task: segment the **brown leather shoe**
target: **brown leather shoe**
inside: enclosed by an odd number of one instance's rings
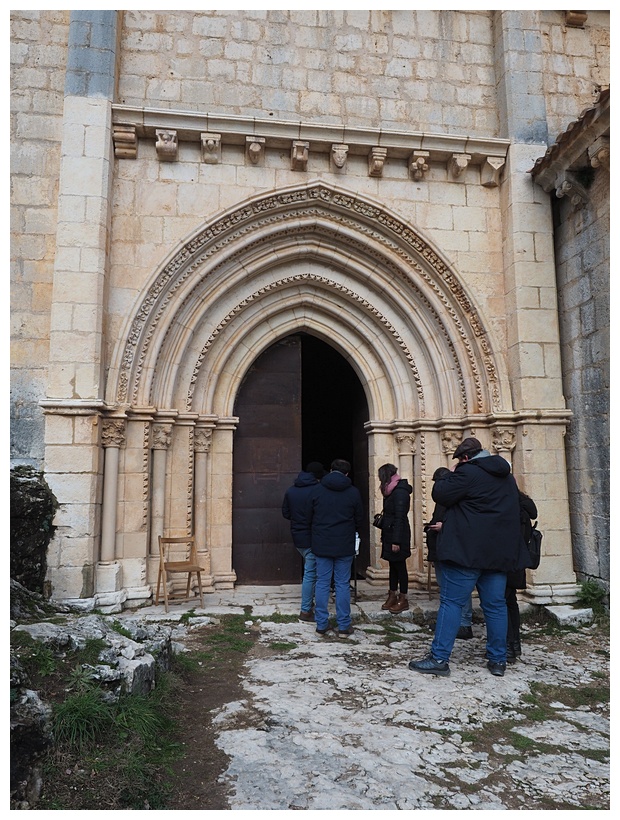
[[[409,609],[409,605],[408,601],[407,596],[399,593],[396,603],[392,607],[388,608],[391,613],[396,614]]]
[[[398,596],[397,591],[389,590],[388,596],[385,602],[380,609],[384,610],[389,610],[397,601]]]

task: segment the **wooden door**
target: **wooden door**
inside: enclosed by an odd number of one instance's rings
[[[302,559],[292,543],[289,521],[283,518],[281,510],[284,493],[293,482],[301,468],[301,344],[299,336],[291,336],[271,346],[252,365],[240,389],[235,406],[235,414],[240,419],[234,438],[233,471],[233,566],[239,584],[274,585],[286,583],[301,583]]]

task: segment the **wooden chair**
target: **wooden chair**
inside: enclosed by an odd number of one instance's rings
[[[192,574],[196,572],[201,605],[204,609],[204,601],[201,577],[201,572],[206,570],[198,564],[196,544],[194,536],[167,537],[159,536],[159,545],[160,559],[155,603],[159,604],[160,586],[163,581],[163,592],[166,612],[168,612],[169,600],[190,601],[190,593]],[[168,594],[167,581],[167,574],[187,573],[187,583],[185,595],[177,593]],[[178,553],[183,553],[183,560],[170,560],[177,557]],[[173,549],[174,545],[185,545],[183,549]]]

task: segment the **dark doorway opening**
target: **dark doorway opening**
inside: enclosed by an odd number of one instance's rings
[[[267,584],[300,583],[302,570],[301,560],[291,541],[289,523],[281,515],[282,500],[285,492],[308,461],[320,461],[328,470],[334,458],[344,458],[352,464],[351,479],[361,492],[365,510],[360,552],[355,563],[355,573],[362,578],[369,563],[368,497],[369,489],[367,436],[363,425],[368,419],[368,406],[362,386],[353,368],[333,347],[309,334],[301,333],[286,338],[271,346],[253,363],[239,391],[234,413],[240,418],[234,441],[233,470],[233,565],[239,584]]]

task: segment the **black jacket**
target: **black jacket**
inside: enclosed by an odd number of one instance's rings
[[[291,536],[295,547],[300,548],[310,548],[311,539],[310,526],[306,514],[306,505],[309,494],[318,484],[317,480],[313,473],[301,471],[298,475],[293,485],[286,491],[282,505],[282,516],[290,521]]]
[[[437,561],[436,547],[437,543],[438,533],[432,530],[426,530],[427,557],[427,561],[434,563]],[[444,521],[446,512],[446,508],[439,504],[435,504],[433,514],[431,520],[427,523],[433,524]]]
[[[381,531],[382,553],[381,558],[389,561],[393,560],[402,561],[411,556],[411,532],[408,517],[410,506],[410,499],[413,489],[406,479],[401,478],[389,495],[384,498],[383,505],[383,525]],[[400,548],[399,552],[393,552],[391,548],[392,544],[398,544]]]
[[[320,482],[309,494],[306,509],[307,518],[311,527],[311,549],[316,555],[334,558],[355,555],[355,534],[360,531],[363,519],[363,507],[359,490],[353,486],[349,477],[338,471],[332,471],[323,477]]]
[[[437,541],[437,559],[470,568],[508,572],[525,567],[530,557],[521,533],[518,490],[509,464],[503,457],[482,451],[481,455],[468,462],[460,463],[453,472],[435,482],[432,493],[433,500],[447,508],[442,528]]]
[[[538,515],[537,508],[533,500],[519,489],[520,516],[521,532],[525,543],[529,542],[532,531],[532,520],[536,519]],[[507,586],[516,589],[525,589],[527,585],[525,568],[511,572],[507,574]]]

